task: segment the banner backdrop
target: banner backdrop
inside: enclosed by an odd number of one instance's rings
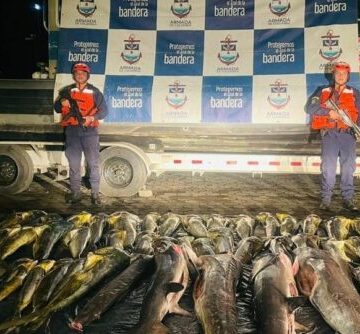
[[[63,0],[59,38],[58,74],[56,80],[56,89],[73,82],[70,73],[72,64],[79,61],[87,63],[92,71],[90,81],[103,91],[111,113],[104,122],[159,123],[202,123],[305,124],[307,118],[303,108],[307,99],[317,87],[329,84],[329,70],[333,62],[346,61],[351,65],[352,71],[350,84],[359,88],[359,62],[357,24],[357,0],[138,0]]]

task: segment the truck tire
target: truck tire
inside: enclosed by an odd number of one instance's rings
[[[33,179],[34,173],[34,168],[32,160],[26,150],[18,146],[0,146],[0,192],[10,194],[16,194],[28,189]]]
[[[136,194],[146,183],[147,175],[147,171],[145,163],[139,155],[130,149],[122,147],[110,147],[100,151],[100,192],[105,195],[111,197],[129,197]]]

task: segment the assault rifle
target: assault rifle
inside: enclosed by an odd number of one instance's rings
[[[343,109],[339,108],[337,104],[330,98],[325,102],[325,105],[326,107],[335,111],[336,111],[346,125],[350,127],[351,131],[353,131],[354,134],[357,140],[360,139],[360,130],[359,126],[355,123]]]
[[[79,107],[75,99],[72,98],[70,94],[70,90],[66,89],[65,89],[61,92],[60,97],[60,99],[66,99],[69,101],[70,105],[70,109],[69,113],[64,116],[62,120],[65,121],[72,117],[74,117],[78,122],[79,126],[83,128],[84,130],[88,129],[84,125],[85,120],[81,114]]]

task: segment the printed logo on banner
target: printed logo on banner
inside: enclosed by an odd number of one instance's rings
[[[162,0],[158,1],[157,8],[157,30],[167,31],[172,30],[176,27],[176,30],[204,30],[205,24],[205,1],[183,0]]]
[[[331,70],[332,63],[338,61],[347,61],[353,69],[358,67],[356,46],[354,42],[357,38],[357,24],[352,25],[337,25],[305,28],[305,39],[306,43],[305,48],[305,73],[329,73]]]
[[[110,2],[106,1],[92,0],[62,0],[61,11],[61,28],[75,28],[98,29],[107,29],[109,26],[109,16],[103,14],[108,13],[110,9]]]
[[[107,47],[106,74],[113,75],[140,75],[145,76],[154,74],[155,61],[155,57],[156,31],[133,31],[118,29],[110,29],[109,31]]]
[[[284,28],[304,28],[304,20],[305,0],[298,0],[294,1],[288,0],[266,0],[266,2],[260,1],[255,2],[255,14],[254,18],[255,22],[255,29]]]
[[[111,5],[110,28],[117,29],[115,28],[134,29],[141,30],[156,29],[156,0],[112,0]]]
[[[256,30],[254,40],[256,41],[254,49],[260,51],[254,53],[254,74],[287,74],[304,73],[304,40],[303,29],[296,29],[266,30]]]
[[[225,38],[225,39],[220,41],[221,46],[221,50],[218,54],[218,57],[220,61],[224,64],[228,66],[235,63],[239,58],[239,54],[236,49],[236,46],[237,40],[232,40],[231,35],[228,34]]]
[[[106,54],[107,32],[106,30],[95,30],[73,29],[62,29],[59,40],[59,44],[63,47],[59,49],[58,66],[58,73],[70,73],[73,64],[77,62],[86,62],[91,68],[91,72],[94,74],[104,74]]]
[[[134,64],[139,61],[142,56],[142,54],[140,50],[140,40],[136,39],[134,34],[131,34],[128,39],[124,40],[124,49],[122,53],[121,54],[121,58],[127,63],[131,65]]]
[[[109,110],[109,114],[104,121],[109,122],[151,122],[151,99],[152,77],[142,76],[133,77],[131,76],[106,76],[104,94]]]
[[[96,11],[97,7],[95,1],[96,0],[80,0],[76,8],[77,8],[78,12],[85,17],[89,17],[90,16]]]
[[[299,87],[305,87],[306,83],[306,79],[305,74],[295,74],[281,76],[275,75],[263,76],[261,75],[253,77],[253,110],[252,119],[254,124],[270,124],[274,123],[295,124],[304,124],[306,119],[306,114],[304,110],[304,107],[306,103],[306,93],[305,89],[299,89]]]
[[[269,4],[269,9],[272,14],[276,16],[268,19],[268,25],[289,25],[291,24],[291,20],[289,16],[285,14],[287,14],[291,7],[290,1],[286,0],[272,0]]]
[[[357,0],[306,0],[305,23],[305,27],[313,26],[335,24],[343,24],[356,23],[357,19]]]
[[[270,105],[276,109],[282,109],[288,104],[290,100],[290,96],[288,95],[288,91],[287,84],[283,83],[278,79],[272,84],[270,84],[270,94],[267,99]]]
[[[204,48],[205,51],[203,76],[218,76],[253,75],[253,61],[254,39],[254,30],[213,30],[211,31],[205,31]]]
[[[214,0],[206,0],[206,19],[205,23],[206,29],[220,30],[227,29],[253,29],[254,23],[254,0],[228,0],[224,1]]]
[[[185,92],[186,85],[179,84],[181,83],[177,79],[174,83],[169,85],[168,93],[166,97],[166,101],[168,105],[175,109],[177,109],[181,107],[186,103],[187,99]]]
[[[157,75],[202,75],[203,59],[203,55],[204,31],[180,31],[175,32],[169,31],[157,31],[157,39],[155,73]]]
[[[202,120],[205,122],[251,122],[252,96],[252,77],[204,77],[203,86]]]
[[[152,91],[152,122],[167,123],[199,123],[201,119],[201,90],[202,76],[179,76],[175,78],[172,76],[155,76]]]
[[[190,12],[192,8],[191,3],[190,5],[189,0],[174,0],[174,2],[172,6],[171,7],[171,12],[177,17],[181,19],[182,18],[186,17]]]
[[[282,16],[287,13],[291,6],[289,1],[287,0],[271,0],[271,1],[269,4],[269,8],[272,14],[273,13],[275,15],[280,16],[278,17]]]
[[[331,62],[339,58],[342,53],[342,49],[339,44],[339,39],[340,35],[335,35],[333,31],[334,30],[329,30],[326,35],[322,36],[321,35],[322,43],[322,47],[319,51],[320,56],[326,60]]]

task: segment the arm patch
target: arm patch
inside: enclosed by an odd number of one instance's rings
[[[312,104],[318,104],[320,100],[319,97],[315,96],[313,97],[312,98],[310,104],[314,105]]]

